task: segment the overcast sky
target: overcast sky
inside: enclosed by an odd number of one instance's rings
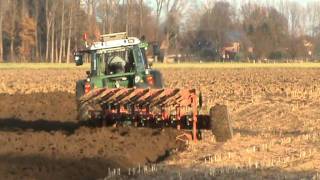
[[[320,0],[281,0],[284,1],[290,1],[297,2],[303,5],[307,5],[310,2],[319,2],[320,4]],[[185,0],[183,1],[192,2],[193,6],[196,1],[197,1],[200,8],[207,2],[213,2],[214,0]],[[250,1],[254,1],[264,3],[268,2],[273,4],[277,4],[276,3],[281,1],[279,0],[252,0]],[[222,1],[227,1],[231,3],[231,4],[236,3],[239,5],[240,3],[244,3],[250,0],[221,0]],[[146,0],[149,6],[155,9],[156,9],[156,1],[154,0]],[[218,1],[219,0],[215,0],[216,1]],[[173,2],[172,0],[171,2]]]
[[[294,0],[300,3],[305,4],[312,1],[318,1],[316,0]]]
[[[300,3],[304,5],[305,5],[309,2],[316,2],[316,1],[320,2],[320,0],[283,0],[286,1],[295,1]],[[254,1],[263,3],[267,2],[271,2],[274,3],[272,2],[276,3],[280,1],[281,0],[256,0]],[[234,2],[236,1],[237,3],[246,2],[246,0],[226,0],[224,1]],[[212,0],[198,0],[196,1],[203,2],[209,2]]]

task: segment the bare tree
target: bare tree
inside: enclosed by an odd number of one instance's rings
[[[38,29],[38,22],[40,10],[40,5],[39,0],[34,0],[34,3],[33,1],[35,8],[34,16],[36,27],[34,32],[35,40],[35,55],[37,60],[39,60],[40,56],[39,58],[40,54],[39,44]]]
[[[25,15],[21,20],[21,25],[20,23],[21,29],[19,32],[19,37],[21,41],[21,44],[18,49],[19,54],[21,57],[21,59],[19,59],[24,61],[22,62],[27,62],[25,61],[32,57],[32,50],[34,49],[35,45],[35,38],[34,34],[36,27],[35,20],[31,17]]]
[[[120,1],[122,0],[111,0],[112,3],[111,4],[112,11],[114,15],[110,18],[109,25],[109,33],[111,33],[115,32],[116,27],[115,29],[114,25],[115,24],[117,17],[116,17],[120,12],[119,8],[120,6]]]
[[[164,2],[166,1],[164,0],[156,0],[156,18],[157,26],[159,26],[160,22],[160,18]],[[157,27],[156,38],[158,42],[159,39],[159,31]]]
[[[129,35],[129,22],[130,24],[129,20],[130,12],[130,8],[131,0],[126,0],[126,31]]]
[[[96,0],[83,0],[83,3],[84,1],[87,7],[87,12],[89,16],[94,16],[95,14],[95,10],[97,2]]]
[[[16,10],[17,4],[17,0],[13,0],[10,2],[10,6],[9,8],[11,12],[10,19],[8,16],[9,21],[10,22],[6,24],[8,25],[6,32],[10,40],[10,60],[14,60],[15,55],[14,54],[14,46],[15,36],[16,26],[17,8]]]
[[[54,63],[55,43],[55,19],[54,21],[55,16],[53,16],[51,31],[51,58],[50,62],[53,63]]]
[[[196,50],[196,43],[202,45],[207,44],[206,48],[212,52],[218,52],[219,48],[226,45],[228,41],[228,34],[237,33],[246,38],[248,46],[260,56],[266,57],[273,53],[286,52],[292,57],[297,57],[303,54],[299,50],[304,41],[312,42],[316,49],[320,49],[320,3],[316,1],[311,2],[306,6],[287,0],[230,0],[226,1],[214,0],[189,1],[184,0],[0,0],[0,61],[18,58],[16,54],[28,60],[44,57],[46,62],[70,62],[71,51],[81,46],[82,36],[86,31],[92,41],[100,32],[107,33],[126,31],[133,36],[140,36],[145,35],[149,41],[160,41],[164,39],[169,50],[186,51],[181,48]],[[28,42],[36,41],[34,45]]]
[[[143,11],[144,5],[143,7],[144,0],[139,0],[139,10],[140,8],[139,15],[139,37],[143,36],[142,35],[143,21]]]
[[[107,31],[108,14],[108,10],[109,4],[108,0],[105,0],[101,5],[103,8],[102,7],[103,11],[103,16],[102,20],[103,18],[103,24],[102,31],[105,35]]]
[[[300,23],[301,23],[302,7],[296,2],[289,2],[287,3],[288,15],[287,13],[288,24],[290,28],[289,29],[292,36],[299,36],[302,27]]]
[[[68,35],[67,51],[67,58],[66,62],[69,63],[70,63],[70,57],[71,43],[73,23],[73,18],[74,10],[75,6],[74,8],[74,4],[72,1],[69,6],[69,20]]]
[[[317,35],[320,31],[320,3],[316,1],[314,2],[310,2],[307,6],[307,12],[310,31],[309,33],[313,36],[312,37],[318,36]]]
[[[165,40],[169,46],[169,48],[173,49],[173,50],[177,51],[178,45],[178,35],[179,37],[181,23],[182,15],[188,4],[187,2],[180,0],[167,0],[166,3],[166,14],[167,16],[165,26],[165,34],[166,38]]]
[[[49,59],[49,55],[50,39],[50,32],[51,34],[51,38],[54,38],[54,27],[55,13],[57,6],[57,4],[53,2],[55,1],[50,0],[46,0],[45,10],[46,14],[46,54],[45,56],[47,61]],[[53,44],[52,42],[51,44],[51,52],[52,54],[51,59],[51,63],[53,60]],[[51,41],[53,42],[53,40]]]
[[[4,61],[3,60],[3,27],[2,29],[3,25],[3,19],[4,15],[6,12],[8,7],[9,1],[10,0],[0,0],[0,62]]]
[[[62,12],[61,21],[61,27],[60,40],[60,44],[59,59],[59,63],[63,62],[62,61],[62,57],[64,49],[65,41],[64,28],[65,12],[65,0],[62,0],[62,10],[61,14]]]

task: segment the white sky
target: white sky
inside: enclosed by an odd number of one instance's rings
[[[284,0],[287,1],[293,1],[298,2],[304,5],[305,5],[310,2],[319,2],[320,4],[320,0]],[[205,2],[213,2],[214,0],[186,0],[184,1],[191,2],[197,1],[200,3],[198,4],[203,4]],[[149,5],[151,7],[156,8],[156,1],[154,0],[146,0],[146,1]],[[276,2],[274,3],[281,1],[279,0],[254,0],[257,2],[263,2],[261,3],[268,2]],[[220,0],[222,1],[237,2],[237,3],[241,2],[245,2],[247,0]],[[218,0],[215,0],[216,1]]]
[[[241,3],[245,3],[250,1],[252,2],[256,2],[264,4],[267,3],[273,4],[277,4],[278,2],[285,1],[297,2],[305,6],[309,3],[312,2],[319,2],[320,4],[320,0],[182,0],[189,4],[189,7],[197,5],[198,7],[198,8],[202,9],[203,6],[204,8],[206,4],[212,4],[213,2],[222,1],[226,1],[231,3],[232,4],[236,4],[236,5],[238,8]],[[150,7],[154,9],[154,12],[156,9],[156,1],[154,0],[145,0],[145,1]],[[163,10],[165,9],[165,5],[163,5]],[[162,13],[162,16],[164,16],[164,13]]]
[[[307,4],[309,2],[316,2],[318,0],[294,0],[302,4]]]
[[[188,3],[189,5],[193,6],[197,4],[200,9],[202,9],[202,6],[205,6],[205,4],[209,3],[209,4],[214,2],[221,1],[227,1],[231,3],[232,4],[238,4],[236,5],[238,8],[240,3],[244,3],[249,1],[253,2],[266,3],[276,4],[281,1],[288,1],[297,2],[303,5],[306,5],[311,2],[319,2],[320,4],[320,0],[182,0]],[[155,10],[156,10],[156,0],[145,0],[145,1],[149,6]],[[163,5],[163,10],[165,9],[165,5]],[[163,16],[163,13],[162,14]]]

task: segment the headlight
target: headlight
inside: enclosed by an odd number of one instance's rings
[[[135,83],[139,83],[141,79],[141,77],[139,76],[135,76]]]

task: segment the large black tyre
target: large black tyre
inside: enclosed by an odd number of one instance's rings
[[[164,87],[163,84],[163,80],[162,75],[159,71],[155,70],[151,70],[153,71],[150,71],[150,73],[153,77],[155,81],[155,83],[153,87],[154,88],[158,89],[162,89]]]
[[[215,137],[217,142],[225,142],[232,138],[233,136],[233,131],[230,117],[227,106],[225,105],[218,105],[220,104],[216,105],[210,109],[210,121],[212,132],[213,133]]]
[[[80,80],[76,82],[76,100],[79,101],[79,100],[85,93],[85,84],[84,80]]]
[[[81,122],[86,121],[92,120],[91,119],[90,115],[89,113],[90,111],[89,108],[90,110],[89,106],[82,106],[78,105],[77,114],[77,120]]]
[[[83,80],[81,80],[76,82],[76,96],[77,112],[77,120],[80,121],[86,121],[90,119],[89,116],[89,111],[87,107],[84,107],[80,105],[80,99],[85,93],[85,81]]]

